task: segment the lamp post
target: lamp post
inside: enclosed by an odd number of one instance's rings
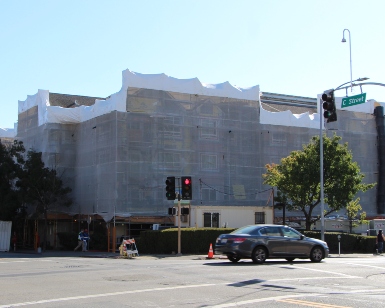
[[[346,42],[346,40],[344,36],[345,31],[348,31],[349,35],[349,42],[350,58],[350,69],[351,91],[352,93],[352,65],[351,48],[351,37],[349,29],[344,29],[343,32],[343,37],[341,42],[344,43]]]

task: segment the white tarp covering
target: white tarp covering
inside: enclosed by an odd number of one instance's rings
[[[10,245],[11,234],[12,222],[10,221],[0,221],[0,251],[9,251]]]
[[[46,123],[76,123],[83,122],[115,110],[117,111],[126,112],[126,99],[128,87],[135,87],[184,93],[201,95],[225,97],[252,100],[257,101],[259,98],[259,86],[255,86],[250,88],[241,88],[232,86],[229,82],[218,84],[205,84],[200,82],[197,78],[187,79],[179,79],[170,77],[164,74],[141,74],[125,70],[122,74],[123,76],[122,87],[120,91],[112,95],[107,100],[96,100],[95,104],[91,106],[81,106],[73,108],[64,108],[56,106],[50,106],[49,99],[49,92],[46,90],[38,90],[38,93],[27,97],[26,101],[19,101],[19,114],[37,105],[39,114],[38,125],[40,126]]]
[[[211,84],[201,83],[198,78],[186,79],[179,79],[168,76],[164,74],[142,74],[130,71],[128,69],[122,72],[122,87],[120,91],[112,95],[107,100],[96,100],[94,105],[90,106],[81,106],[73,108],[65,108],[54,106],[50,106],[49,99],[49,92],[45,90],[38,90],[38,93],[27,97],[26,101],[19,101],[19,113],[23,112],[35,106],[38,106],[38,125],[40,126],[46,123],[76,123],[83,122],[113,111],[126,112],[126,100],[128,87],[133,87],[199,95],[225,97],[255,101],[259,101],[259,85],[248,88],[243,88],[232,86],[228,81],[220,84]],[[321,103],[317,105],[318,113],[311,114],[307,113],[299,114],[294,114],[290,111],[278,112],[269,112],[260,107],[260,124],[266,124],[313,128],[319,128],[320,110]],[[341,97],[336,97],[336,104],[338,109],[372,114],[376,103],[374,100],[369,100],[365,103],[341,109]],[[318,97],[318,102],[321,102],[321,93]]]
[[[248,88],[235,87],[228,82],[217,84],[213,84],[201,83],[198,78],[186,79],[179,79],[168,76],[164,74],[140,74],[126,69],[123,73],[123,85],[122,89],[126,90],[128,86],[133,87],[152,89],[156,90],[160,90],[198,95],[213,96],[235,98],[239,99],[254,100],[254,101],[259,99],[259,87],[258,85]]]
[[[319,129],[320,127],[319,118],[320,106],[322,106],[321,95],[323,94],[318,94],[318,100],[317,113],[311,114],[307,112],[302,114],[293,114],[290,110],[279,112],[271,112],[264,110],[262,106],[260,108],[260,123],[262,124],[281,125],[286,126],[301,127],[314,128]],[[373,114],[374,110],[376,106],[385,106],[385,103],[379,103],[372,99],[365,102],[365,103],[348,107],[342,108],[341,109],[342,97],[335,97],[336,106],[337,110],[346,111],[359,112],[369,114]],[[324,125],[322,122],[322,128]]]
[[[308,112],[301,114],[293,114],[290,110],[279,112],[274,112],[266,111],[261,104],[260,109],[260,123],[263,124],[279,125],[288,126],[298,127],[315,128],[319,128],[319,113],[309,114]]]

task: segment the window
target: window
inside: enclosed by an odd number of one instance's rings
[[[217,121],[212,119],[201,119],[201,130],[200,134],[201,138],[206,139],[216,139],[217,137],[217,130],[218,124],[217,126]]]
[[[164,118],[164,135],[166,136],[177,137],[181,137],[181,118],[179,117],[168,117]]]
[[[272,145],[285,145],[287,144],[286,135],[285,133],[279,132],[273,132],[272,135],[272,142],[271,140]]]
[[[139,130],[141,129],[140,124],[140,122],[134,121],[129,121],[127,125],[128,129],[133,130]]]
[[[280,230],[280,228],[278,227],[267,227],[263,229],[259,232],[263,235],[272,236],[282,236]]]
[[[204,213],[204,227],[208,227],[217,228],[219,227],[219,213]]]
[[[216,201],[216,191],[214,189],[206,188],[202,188],[202,200],[215,201]]]
[[[283,235],[283,236],[291,238],[295,238],[299,239],[301,236],[302,235],[298,232],[292,229],[287,228],[283,227],[285,228],[281,228]]]
[[[265,212],[255,212],[255,224],[265,224]]]
[[[216,170],[217,168],[217,155],[213,154],[201,154],[201,169],[204,170]]]
[[[180,168],[180,154],[178,153],[170,153],[164,152],[166,153],[159,153],[159,162],[163,167],[164,168]]]

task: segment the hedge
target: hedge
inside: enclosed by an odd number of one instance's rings
[[[177,227],[158,231],[142,231],[139,238],[135,238],[136,243],[139,253],[150,254],[170,254],[178,252],[178,231]],[[220,234],[229,233],[236,229],[230,228],[181,228],[181,252],[184,254],[207,254],[211,243],[214,249],[216,239]],[[375,244],[376,237],[333,232],[325,232],[325,240],[328,244],[331,253],[338,253],[338,235],[341,235],[340,246],[340,253],[373,253]],[[321,239],[321,232],[312,231],[303,231],[302,233],[306,236]]]

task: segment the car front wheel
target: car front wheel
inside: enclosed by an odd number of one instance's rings
[[[263,247],[256,247],[253,252],[252,254],[252,258],[253,262],[257,264],[261,264],[264,263],[267,257],[267,252],[265,248]]]
[[[324,257],[324,253],[323,249],[319,246],[315,246],[311,251],[310,256],[310,260],[313,262],[320,262]]]
[[[232,256],[228,255],[230,256],[227,256],[227,257],[231,262],[236,263],[240,260],[240,258]]]

